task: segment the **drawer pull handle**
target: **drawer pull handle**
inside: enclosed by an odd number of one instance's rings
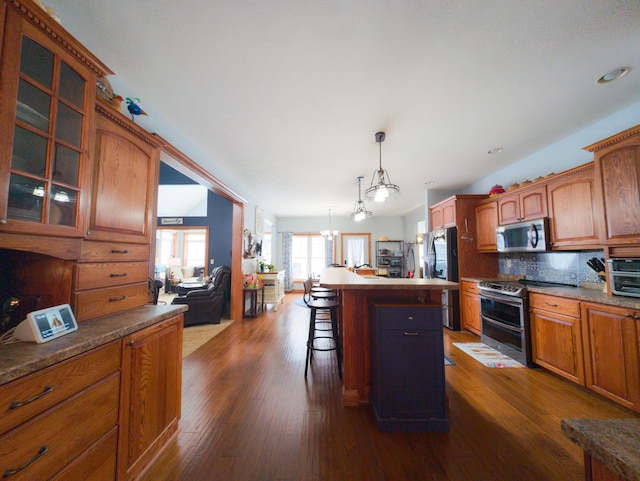
[[[112,248],[111,253],[118,254],[126,254],[130,252],[126,249],[122,250],[113,249]]]
[[[111,272],[110,277],[126,277],[128,275],[127,272],[123,272],[125,273],[116,274],[118,273],[112,273]]]
[[[109,298],[109,302],[114,302],[121,301],[127,299],[127,296],[125,295],[118,297],[111,297]]]
[[[7,478],[19,472],[27,467],[48,451],[47,446],[42,446],[38,451],[38,453],[31,459],[26,462],[20,466],[15,468],[10,468],[6,470],[3,474],[2,478]]]
[[[135,344],[136,343],[132,340],[129,341],[125,344],[130,347],[134,346]]]
[[[558,304],[551,303],[549,302],[545,302],[546,305],[553,307],[558,307]]]
[[[634,314],[630,314],[628,313],[624,315],[624,317],[631,318],[633,318],[635,320],[639,320],[640,318],[640,316]]]
[[[418,336],[418,332],[406,332],[405,330],[404,335],[407,336]]]
[[[13,401],[9,407],[9,409],[14,409],[31,403],[35,401],[41,397],[53,391],[53,388],[50,386],[45,386],[45,387],[41,393],[36,395],[33,397],[24,401]]]

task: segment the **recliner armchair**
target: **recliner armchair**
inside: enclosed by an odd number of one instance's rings
[[[213,269],[211,276],[211,281],[206,288],[201,289],[191,290],[185,294],[174,297],[172,304],[184,304],[190,308],[184,314],[184,326],[210,323],[215,324],[219,324],[223,313],[227,310],[227,306],[229,298],[230,282],[231,270],[225,266],[220,266]]]

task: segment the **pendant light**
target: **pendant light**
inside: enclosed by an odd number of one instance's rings
[[[373,215],[371,211],[367,211],[364,203],[361,198],[361,182],[365,177],[359,176],[356,180],[358,184],[358,200],[355,205],[353,213],[351,215],[352,219],[357,222],[364,220],[364,219]]]
[[[372,178],[371,185],[365,192],[366,200],[372,200],[376,202],[383,202],[390,197],[397,197],[400,191],[398,186],[390,182],[388,172],[382,168],[381,159],[381,145],[385,138],[385,132],[379,132],[374,135],[376,140],[379,144],[379,169],[374,172]],[[374,184],[377,175],[377,183]]]
[[[327,240],[333,240],[334,237],[338,235],[339,231],[338,230],[334,230],[332,229],[331,220],[331,209],[329,209],[329,228],[328,230],[324,230],[320,232],[323,237]]]

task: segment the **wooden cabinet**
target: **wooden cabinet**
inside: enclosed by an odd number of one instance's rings
[[[371,403],[376,415],[378,428],[382,431],[447,431],[450,423],[446,417],[444,363],[441,308],[436,306],[373,303],[371,307],[371,327],[370,331],[371,359]]]
[[[0,387],[0,399],[4,400],[4,415],[0,420],[0,471],[5,474],[12,469],[11,479],[21,480],[50,479],[115,479],[117,427],[118,419],[121,351],[119,342],[114,342],[19,379]]]
[[[40,8],[29,3],[17,2],[19,5],[2,6],[6,15],[2,43],[2,74],[0,78],[0,170],[0,230],[8,232],[69,237],[82,237],[84,230],[84,214],[87,208],[90,167],[87,153],[91,150],[96,73],[111,73]]]
[[[570,170],[558,177],[547,185],[547,193],[550,221],[550,229],[551,245],[554,250],[563,249],[595,249],[601,245],[597,219],[601,211],[598,207],[594,183],[594,168],[592,162]]]
[[[456,226],[456,198],[451,198],[447,200],[435,205],[430,208],[430,217],[431,231],[448,227]]]
[[[81,321],[122,311],[149,303],[148,288],[150,246],[142,244],[130,244],[110,242],[103,242],[83,241],[81,258],[74,266],[74,272],[72,298],[71,304],[77,319]]]
[[[531,311],[530,316],[532,350],[533,362],[563,377],[583,386],[585,385],[583,346],[580,313],[580,301],[537,293],[530,293],[529,298]]]
[[[496,200],[478,206],[475,210],[476,228],[476,247],[479,252],[497,252],[497,244],[496,229],[498,226],[498,209]]]
[[[134,333],[123,339],[121,394],[120,438],[118,454],[118,479],[123,480],[135,479],[177,429],[181,410],[181,380],[183,315],[179,315],[160,323]]]
[[[285,274],[286,271],[282,270],[277,272],[269,273],[260,273],[264,287],[264,304],[275,304],[275,309],[283,302],[285,294],[284,288]]]
[[[586,380],[586,386],[596,392],[624,406],[636,411],[640,411],[640,380],[639,353],[640,347],[638,333],[640,326],[640,310],[634,310],[613,306],[591,303],[582,303],[582,333],[584,341]]]
[[[481,335],[480,300],[477,282],[463,280],[461,283],[461,328],[468,330],[478,335]]]
[[[97,105],[94,169],[92,187],[92,201],[86,238],[92,240],[149,244],[154,231],[158,177],[159,147],[155,139],[134,123],[106,104],[98,100]]]
[[[516,192],[499,195],[497,200],[498,216],[498,221],[499,225],[504,225],[548,216],[546,189],[545,185],[520,188]]]
[[[602,235],[602,243],[606,245],[617,245],[636,244],[640,243],[640,125],[639,125],[587,147],[584,149],[594,153],[595,173],[599,205],[603,205],[603,212],[599,217]]]

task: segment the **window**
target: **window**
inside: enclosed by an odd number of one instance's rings
[[[261,254],[263,259],[266,264],[271,264],[271,251],[272,247],[271,242],[271,232],[265,232],[263,237],[262,244],[262,252]]]
[[[204,257],[206,250],[206,234],[203,230],[195,233],[185,232],[184,237],[184,265],[189,266],[205,266],[205,261]]]
[[[326,265],[325,258],[325,239],[320,235],[310,235],[294,234],[292,240],[292,278],[295,280],[302,280],[306,279],[310,276],[317,276]]]

